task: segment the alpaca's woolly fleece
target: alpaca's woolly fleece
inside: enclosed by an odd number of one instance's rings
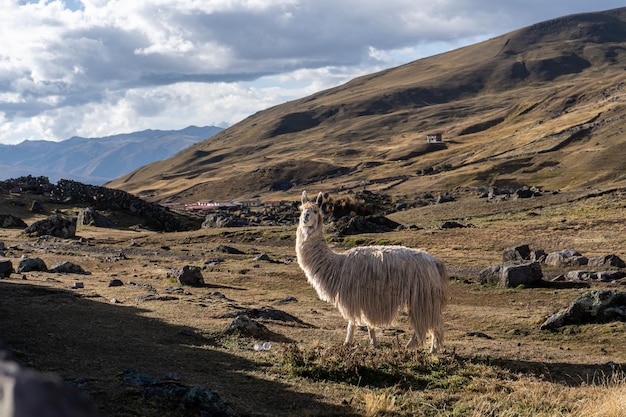
[[[402,310],[407,310],[414,332],[408,346],[422,343],[428,331],[433,335],[431,351],[436,350],[443,343],[443,322],[441,314],[447,298],[447,275],[443,262],[424,251],[400,246],[367,246],[354,248],[342,253],[336,253],[330,249],[323,235],[323,220],[321,207],[323,195],[319,194],[316,203],[309,202],[304,192],[302,198],[302,211],[297,232],[296,249],[298,264],[305,273],[309,283],[314,287],[320,299],[334,304],[348,322],[347,343],[351,342],[354,325],[367,325],[372,343],[376,345],[374,327],[390,324]]]

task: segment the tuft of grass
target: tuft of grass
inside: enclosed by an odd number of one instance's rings
[[[590,386],[587,390],[587,395],[581,399],[576,411],[575,415],[582,417],[617,417],[626,416],[626,373],[615,373],[605,379],[598,384]]]
[[[372,349],[368,346],[354,345],[334,345],[326,347],[316,346],[302,348],[295,344],[284,346],[279,366],[288,374],[295,377],[303,377],[316,381],[325,381],[350,384],[357,386],[380,387],[398,386],[404,388],[425,389],[444,389],[456,391],[469,382],[474,372],[481,372],[472,366],[468,366],[453,356],[438,358],[416,350],[408,350],[399,346],[394,346],[377,349]]]

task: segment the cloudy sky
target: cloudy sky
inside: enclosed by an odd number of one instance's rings
[[[73,136],[98,137],[147,129],[181,129],[189,125],[227,127],[262,109],[341,84],[355,77],[484,40],[537,22],[575,13],[606,10],[623,6],[623,1],[611,0],[383,0],[82,0],[48,1],[0,0],[0,143],[11,144],[33,139],[63,140]]]

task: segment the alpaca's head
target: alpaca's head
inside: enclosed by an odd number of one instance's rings
[[[303,191],[302,196],[302,200],[301,213],[299,223],[301,228],[308,230],[313,230],[322,227],[323,218],[321,206],[323,201],[323,193],[319,193],[315,202],[309,201],[307,197],[306,191]]]

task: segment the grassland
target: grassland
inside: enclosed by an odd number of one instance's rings
[[[476,284],[476,274],[481,268],[500,262],[502,249],[524,243],[548,251],[573,247],[588,256],[613,253],[626,258],[625,191],[597,192],[586,191],[567,192],[530,199],[491,202],[459,189],[456,202],[421,207],[395,213],[388,217],[399,222],[416,224],[420,228],[375,235],[329,239],[337,251],[356,243],[390,242],[423,248],[444,260],[451,272],[451,299],[445,312],[446,350],[436,355],[403,349],[410,331],[404,315],[391,328],[379,329],[380,349],[370,350],[365,332],[358,332],[355,346],[342,346],[346,323],[332,306],[319,301],[295,262],[295,226],[233,229],[207,229],[177,233],[160,233],[79,226],[77,239],[31,238],[10,229],[0,229],[0,240],[7,246],[6,256],[17,266],[22,256],[40,257],[50,266],[65,259],[79,264],[92,275],[65,275],[42,272],[19,273],[0,281],[0,340],[20,363],[35,369],[56,372],[69,381],[78,381],[107,416],[181,416],[181,411],[143,398],[139,389],[122,381],[120,375],[130,367],[151,375],[177,374],[180,384],[210,386],[244,416],[305,416],[340,415],[371,416],[622,416],[626,411],[626,322],[568,326],[557,332],[539,331],[539,325],[550,314],[566,306],[587,289],[527,288],[504,289]],[[300,318],[305,325],[269,320],[262,321],[272,333],[262,340],[223,333],[230,320],[219,315],[266,306],[279,309]],[[204,287],[178,289],[166,271],[181,265],[203,266]],[[0,210],[17,213],[29,223],[41,218],[3,197]],[[442,229],[437,226],[448,219],[475,226],[459,229]],[[150,287],[169,298],[138,302]],[[240,248],[245,255],[230,255],[216,251],[219,244]],[[273,343],[269,351],[254,351],[253,344],[264,341]],[[592,287],[625,289],[620,284],[594,283]],[[71,206],[46,207],[71,214],[77,210]],[[564,271],[543,267],[546,279]],[[272,261],[254,261],[254,257],[265,252]],[[111,279],[120,279],[124,286],[109,287]],[[84,289],[70,289],[76,281],[84,282]],[[298,301],[279,303],[288,296]]]

